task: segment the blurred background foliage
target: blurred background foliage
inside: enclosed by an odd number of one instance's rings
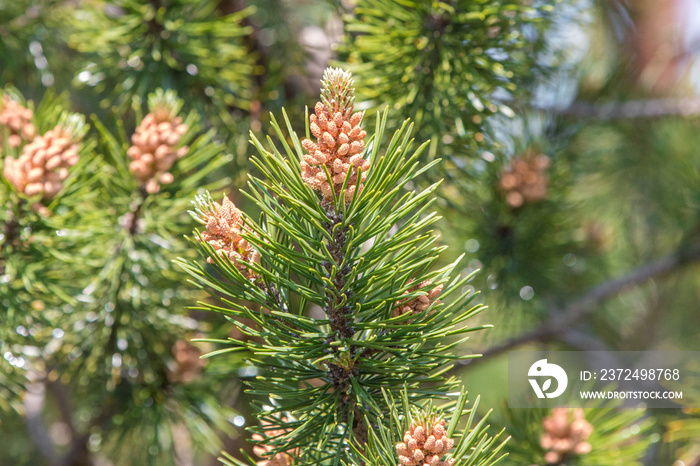
[[[700,8],[691,1],[651,0],[455,0],[450,2],[394,0],[321,1],[283,0],[0,0],[0,86],[33,111],[33,123],[41,135],[54,127],[63,111],[87,114],[90,129],[81,144],[81,158],[60,196],[45,204],[45,216],[0,177],[0,340],[0,465],[215,464],[219,449],[236,454],[251,420],[241,382],[259,371],[231,355],[200,364],[198,355],[214,348],[185,342],[198,336],[239,337],[224,319],[184,308],[202,297],[173,267],[171,260],[194,254],[181,236],[192,231],[187,204],[200,187],[226,191],[242,210],[255,211],[238,191],[252,172],[248,130],[259,133],[284,106],[298,132],[304,129],[304,108],[315,104],[321,72],[330,62],[354,71],[360,108],[373,112],[389,105],[393,125],[408,117],[417,122],[418,140],[432,139],[425,159],[442,158],[439,229],[451,255],[467,254],[463,275],[481,269],[469,286],[490,309],[478,318],[496,326],[465,345],[464,352],[485,352],[480,363],[453,369],[511,433],[511,464],[542,464],[544,453],[539,440],[544,412],[519,416],[499,407],[505,397],[505,350],[523,348],[648,350],[698,350],[698,244],[700,233],[700,116],[698,52]],[[615,464],[687,465],[700,463],[697,413],[662,409],[634,415],[625,409],[601,409],[586,415],[593,426],[590,461],[622,442],[625,457]],[[147,95],[159,88],[174,89],[182,99],[191,154],[174,168],[175,182],[148,196],[127,170],[130,137],[146,112]],[[568,311],[594,287],[666,260],[673,265],[588,303],[587,310],[565,329],[530,334]],[[3,134],[2,157],[20,155]],[[631,448],[630,431],[640,440]]]

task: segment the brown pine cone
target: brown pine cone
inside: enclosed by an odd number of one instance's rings
[[[441,292],[443,288],[443,285],[439,285],[431,289],[432,284],[432,280],[426,280],[415,286],[403,293],[405,295],[418,290],[426,289],[427,295],[422,295],[412,299],[397,302],[395,307],[392,312],[393,316],[397,317],[408,313],[415,314],[426,311],[433,302],[441,302],[436,298]]]

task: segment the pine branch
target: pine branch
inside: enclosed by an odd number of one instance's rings
[[[582,297],[562,309],[552,314],[550,318],[537,328],[488,349],[484,351],[481,358],[466,362],[473,364],[514,349],[527,343],[557,341],[569,330],[590,314],[595,311],[597,305],[609,299],[630,288],[641,285],[649,280],[665,277],[683,269],[700,261],[700,246],[696,246],[686,249],[681,249],[670,255],[643,265],[624,276],[607,281],[591,289]]]
[[[124,228],[128,233],[132,237],[137,234],[140,215],[142,214],[142,210],[148,196],[148,193],[142,186],[139,190],[139,200],[132,205],[132,210],[127,214],[127,220],[125,223]],[[123,315],[123,306],[116,305],[114,312],[115,316],[105,348],[104,354],[112,354],[116,348],[117,336],[120,328]],[[119,303],[119,296],[124,281],[120,280],[112,294],[114,303]],[[112,257],[115,259],[120,255],[125,241],[121,241],[117,245]],[[126,262],[122,262],[121,270],[115,277],[121,277],[125,270],[126,266]]]
[[[341,297],[353,298],[351,291],[343,292],[353,266],[352,262],[344,265],[346,242],[349,231],[349,226],[342,226],[344,216],[340,213],[336,213],[329,205],[328,212],[329,221],[324,224],[332,238],[328,245],[328,249],[333,259],[333,263],[324,264],[334,289],[328,293],[328,304],[325,310],[328,316],[332,333],[327,341],[331,352],[339,353],[339,346],[330,344],[334,341],[341,345],[344,339],[352,338],[355,331],[352,325],[352,308],[345,302],[341,302]],[[357,366],[343,367],[328,361],[328,372],[335,390],[346,393],[351,387],[351,379],[360,376]],[[353,432],[356,439],[367,439],[367,426],[358,409],[356,397],[350,397],[350,402],[353,415]],[[356,353],[356,347],[350,344],[350,354]],[[350,416],[350,411],[343,409],[342,411],[346,417]],[[329,276],[332,270],[336,271],[335,277]],[[358,448],[363,449],[362,443],[358,441]],[[366,347],[360,354],[365,354]],[[349,418],[343,421],[348,422]]]
[[[399,396],[404,382],[412,406],[433,398],[444,399],[456,388],[456,380],[444,375],[456,359],[470,357],[453,351],[473,331],[483,329],[462,324],[484,308],[469,305],[474,295],[463,290],[471,276],[450,278],[455,272],[458,260],[438,270],[431,270],[445,248],[436,244],[437,236],[429,229],[439,218],[431,209],[437,183],[417,192],[408,188],[416,177],[436,164],[418,162],[428,143],[413,150],[412,124],[404,122],[384,149],[380,149],[387,121],[387,111],[378,116],[374,136],[364,145],[365,131],[360,128],[362,113],[353,113],[352,79],[346,71],[329,69],[324,76],[322,93],[307,126],[318,141],[299,140],[285,112],[286,135],[273,116],[272,126],[281,151],[270,136],[266,146],[250,134],[258,155],[250,159],[263,176],[251,176],[245,195],[262,211],[259,222],[249,218],[225,196],[220,205],[207,194],[196,196],[194,217],[206,230],[194,233],[206,260],[218,270],[216,276],[201,265],[182,260],[178,262],[204,288],[221,301],[221,305],[201,303],[201,308],[224,313],[248,339],[229,341],[230,347],[211,354],[245,350],[248,362],[265,370],[250,382],[249,394],[271,398],[269,404],[254,403],[261,425],[254,428],[259,457],[294,457],[296,464],[376,464],[363,458],[368,436],[389,412],[385,394]],[[466,463],[482,455],[466,443],[454,453]],[[306,316],[311,304],[325,310],[326,318]]]
[[[345,38],[338,48],[344,62],[359,78],[358,95],[361,101],[371,101],[373,107],[380,108],[386,105],[400,110],[399,118],[413,118],[417,122],[419,138],[431,140],[428,155],[432,158],[447,155],[463,156],[453,151],[456,144],[445,143],[443,139],[463,138],[471,146],[484,140],[483,134],[475,138],[475,134],[483,131],[482,123],[489,115],[513,113],[496,95],[495,89],[518,95],[526,91],[523,85],[541,66],[536,59],[543,43],[541,32],[548,25],[553,1],[530,3],[486,0],[477,2],[458,0],[447,2],[413,2],[409,4],[398,1],[362,0],[354,4],[353,14],[342,16],[345,23]]]
[[[67,15],[66,20],[75,29],[67,44],[79,52],[92,79],[103,83],[122,110],[126,110],[133,97],[142,97],[147,92],[169,84],[177,89],[181,95],[188,97],[188,104],[199,107],[213,118],[233,123],[228,113],[231,108],[248,109],[251,93],[251,79],[254,71],[252,58],[243,40],[252,31],[241,22],[254,11],[250,8],[227,15],[220,14],[217,0],[189,0],[176,2],[117,0],[112,3],[115,8],[109,12],[100,5],[87,5],[80,10],[81,15]],[[126,78],[137,81],[135,85],[124,85]],[[130,51],[128,59],[119,52],[125,48]],[[104,31],[120,31],[105,35]]]
[[[680,99],[670,98],[649,99],[615,102],[609,102],[601,103],[580,101],[574,102],[567,108],[560,108],[544,106],[535,106],[536,109],[563,116],[586,119],[605,120],[611,120],[645,118],[659,118],[667,116],[676,116],[683,117],[700,115],[700,98],[689,97]]]
[[[26,420],[44,456],[52,455],[51,466],[84,466],[93,463],[88,438],[98,432],[103,442],[121,456],[127,444],[130,458],[122,459],[125,464],[155,462],[155,456],[171,459],[178,451],[172,439],[187,430],[193,449],[219,450],[219,432],[227,432],[231,410],[219,400],[222,383],[198,383],[198,355],[193,355],[195,370],[175,354],[175,346],[191,336],[197,325],[183,312],[182,302],[195,295],[171,273],[171,254],[185,254],[182,233],[190,228],[183,204],[200,188],[218,189],[228,181],[208,182],[212,173],[230,160],[212,131],[203,134],[197,113],[179,115],[183,102],[171,91],[158,91],[148,97],[149,114],[141,120],[130,141],[121,124],[116,135],[94,116],[103,156],[95,154],[95,141],[87,137],[80,146],[80,155],[58,192],[39,196],[26,191],[26,163],[7,165],[27,153],[30,142],[13,150],[5,160],[0,194],[10,208],[0,210],[0,265],[11,281],[0,280],[0,303],[9,302],[8,318],[3,321],[3,354],[14,349],[15,342],[43,347],[45,342],[60,343],[60,350],[41,353],[35,361],[61,375],[61,382],[38,381],[52,398],[48,404],[43,396],[33,404],[35,415]],[[84,137],[82,119],[63,113],[63,107],[44,97],[30,122],[40,131],[54,131],[58,124],[73,136]],[[66,449],[53,445],[40,416],[50,409],[68,426]],[[155,454],[149,446],[162,440],[161,432],[171,436],[165,444],[160,444]],[[74,407],[88,417],[81,422],[70,418]],[[18,363],[33,367],[35,360],[23,354]],[[60,142],[59,154],[69,153],[71,146]],[[152,404],[134,404],[134,400],[151,398]],[[31,167],[45,160],[31,156]],[[128,410],[134,415],[123,418],[116,417]],[[25,102],[18,96],[16,108]],[[26,113],[35,107],[29,102]],[[41,173],[53,173],[47,167]]]

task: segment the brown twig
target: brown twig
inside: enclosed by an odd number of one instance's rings
[[[544,342],[560,340],[562,336],[575,327],[576,324],[595,310],[595,306],[608,299],[630,288],[640,285],[649,280],[665,277],[681,269],[686,266],[700,261],[700,247],[696,246],[690,249],[682,249],[666,257],[648,263],[621,277],[609,280],[591,289],[580,298],[559,311],[552,313],[551,317],[537,328],[485,350],[480,358],[469,360],[468,364],[474,364],[487,358],[501,354],[530,342]]]
[[[700,98],[687,98],[681,99],[665,98],[616,102],[606,102],[602,103],[578,101],[563,109],[554,107],[537,106],[533,108],[559,115],[587,119],[608,120],[645,118],[655,118],[667,116],[700,116]]]

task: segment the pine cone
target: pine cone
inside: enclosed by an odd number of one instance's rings
[[[131,158],[130,170],[145,186],[146,191],[150,193],[158,193],[162,184],[169,184],[174,181],[174,177],[169,171],[177,160],[185,156],[189,150],[188,146],[177,147],[188,128],[177,115],[183,103],[173,91],[164,92],[160,89],[149,96],[149,107],[150,113],[144,117],[132,136],[132,146],[128,149],[127,154]]]
[[[156,113],[149,113],[144,118],[132,137],[132,146],[128,149],[127,153],[131,159],[130,170],[141,182],[145,183],[147,192],[156,194],[160,189],[160,184],[171,184],[174,180],[173,175],[168,171],[174,165],[175,161],[185,156],[190,148],[186,146],[177,148],[181,138],[187,131],[187,126],[183,124],[180,117],[170,118],[166,115],[159,119]]]
[[[210,198],[198,197],[196,202],[200,216],[194,217],[206,226],[206,230],[201,235],[202,239],[207,242],[223,257],[227,257],[241,273],[249,278],[253,278],[255,274],[244,264],[259,263],[260,255],[241,235],[245,228],[241,211],[235,207],[228,197],[224,196],[222,204],[215,203]],[[213,259],[209,257],[206,261],[213,263]]]
[[[580,455],[588,453],[592,450],[591,444],[586,441],[593,431],[593,426],[585,420],[582,408],[572,409],[561,407],[552,409],[551,415],[543,419],[544,433],[541,438],[541,446],[548,451],[545,455],[545,461],[549,464],[558,464],[567,456],[573,454]]]
[[[537,155],[527,154],[512,161],[510,167],[501,174],[500,184],[500,188],[506,195],[506,200],[509,205],[514,208],[520,207],[524,204],[538,201],[546,199],[548,184],[547,170],[550,164],[550,159],[546,156],[541,154]]]
[[[8,128],[10,133],[8,140],[8,145],[14,148],[18,147],[24,142],[32,141],[36,133],[36,128],[31,122],[33,115],[32,110],[24,107],[7,95],[3,95],[0,105],[0,143],[2,143],[3,132],[2,127]]]
[[[456,460],[451,458],[445,461],[441,461],[441,457],[448,453],[454,446],[454,441],[446,436],[445,419],[436,419],[430,416],[423,421],[413,422],[410,426],[409,430],[404,433],[404,442],[396,445],[396,450],[398,454],[400,463],[397,466],[452,466]]]
[[[363,112],[352,114],[354,98],[353,82],[350,73],[338,69],[328,68],[322,81],[324,87],[321,97],[322,101],[315,105],[315,114],[310,115],[310,130],[317,139],[317,143],[305,138],[302,142],[302,146],[308,153],[301,164],[303,180],[314,190],[321,191],[325,204],[331,201],[334,192],[338,195],[349,174],[345,196],[346,203],[351,201],[360,175],[360,190],[370,167],[369,161],[364,159],[360,155],[364,149],[364,139],[367,133],[359,127],[363,117]],[[328,169],[332,180],[328,179],[324,166]],[[359,176],[359,168],[363,171]]]
[[[418,314],[425,311],[431,306],[433,302],[439,303],[440,301],[436,299],[443,289],[443,285],[439,285],[427,291],[427,295],[422,295],[412,299],[403,301],[398,301],[392,312],[393,316],[396,317],[409,313],[414,314]],[[432,286],[432,280],[426,280],[404,292],[403,295]]]
[[[41,136],[36,137],[33,141],[26,145],[18,159],[14,159],[8,156],[5,160],[4,175],[18,190],[29,196],[40,194],[46,199],[52,199],[63,187],[63,181],[69,176],[69,168],[73,166],[78,162],[79,143],[75,134],[61,125],[59,125]]]

